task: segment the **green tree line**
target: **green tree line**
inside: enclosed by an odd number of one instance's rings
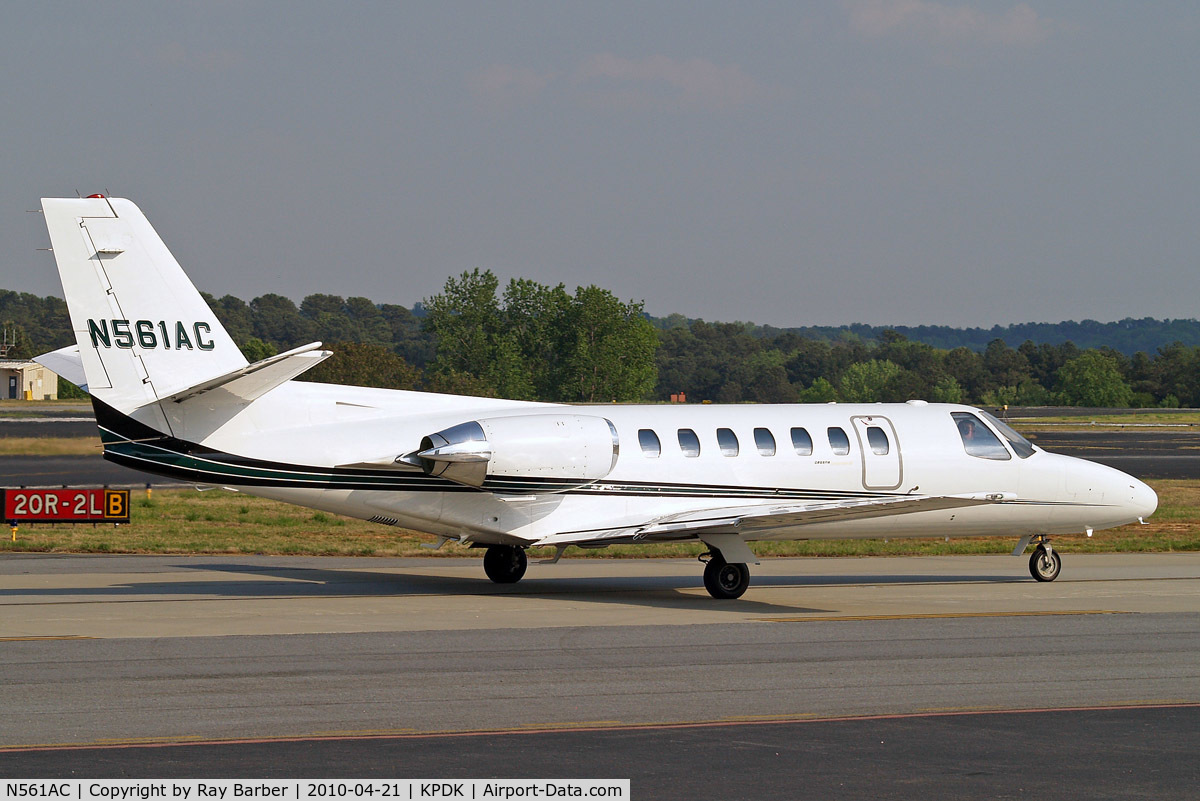
[[[875,326],[858,323],[844,326],[817,326],[780,329],[772,326],[749,325],[749,330],[755,335],[769,338],[785,332],[795,333],[804,337],[832,341],[851,336],[870,341],[879,341],[886,331],[894,331],[909,339],[947,350],[963,347],[982,352],[996,338],[1011,343],[1029,341],[1059,345],[1070,341],[1082,349],[1109,348],[1131,357],[1138,352],[1155,353],[1159,347],[1177,342],[1186,345],[1200,345],[1200,321],[1189,319],[1126,318],[1119,321],[1102,323],[1094,320],[1066,321],[1055,323],[1022,323],[1003,326],[958,328],[947,326]],[[680,316],[671,316],[662,321],[664,327],[684,318]]]
[[[1027,324],[989,332],[1031,330],[1049,335],[1059,328],[1086,332],[1094,347],[1026,339],[1014,349],[999,335],[978,346],[937,344],[972,340],[986,329],[844,327],[781,329],[747,323],[712,323],[675,314],[661,320],[645,315],[640,303],[623,302],[603,288],[550,286],[515,278],[502,288],[494,273],[476,270],[447,280],[442,292],[410,308],[327,294],[308,295],[298,306],[284,295],[266,294],[248,302],[231,295],[205,298],[250,361],[316,340],[324,341],[336,354],[304,376],[310,380],[537,400],[594,402],[666,399],[682,391],[689,401],[744,402],[902,401],[912,398],[991,405],[1174,406],[1200,407],[1200,344],[1186,341],[1198,321],[1125,321],[1114,323]],[[64,301],[0,289],[0,323],[17,337],[12,356],[23,359],[73,341]],[[1179,336],[1130,355],[1123,348],[1132,340],[1152,336]],[[1107,330],[1113,344],[1098,338]]]
[[[1014,349],[1000,339],[992,340],[981,353],[965,347],[945,349],[907,339],[896,331],[885,331],[878,341],[869,342],[850,337],[833,343],[786,333],[764,338],[749,333],[740,324],[694,322],[664,331],[659,354],[659,398],[683,390],[690,399],[708,399],[718,402],[753,402],[901,401],[913,398],[985,405],[1067,405],[1099,407],[1200,406],[1200,347],[1175,343],[1161,348],[1153,356],[1138,352],[1132,358],[1108,347],[1082,350],[1069,342],[1057,345],[1027,341]]]

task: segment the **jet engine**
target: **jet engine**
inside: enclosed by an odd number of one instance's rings
[[[415,455],[425,473],[473,487],[481,487],[486,479],[505,479],[514,491],[556,492],[594,482],[611,472],[618,458],[618,437],[614,425],[606,418],[583,415],[557,414],[533,414],[481,419],[460,424],[424,437]],[[547,479],[543,484],[512,479]]]

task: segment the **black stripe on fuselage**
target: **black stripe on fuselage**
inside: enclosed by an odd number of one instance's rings
[[[93,404],[105,449],[104,458],[121,465],[174,478],[204,484],[300,488],[429,492],[489,492],[503,494],[598,494],[617,496],[831,501],[851,499],[891,497],[899,493],[726,485],[704,485],[666,482],[602,481],[590,482],[552,477],[489,477],[479,489],[416,471],[383,471],[364,468],[313,466],[259,459],[226,452],[169,435],[137,421],[94,398]]]

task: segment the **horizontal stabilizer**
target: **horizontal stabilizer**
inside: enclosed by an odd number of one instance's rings
[[[320,350],[322,343],[314,342],[251,364],[184,390],[161,400],[179,403],[215,390],[220,390],[232,400],[249,402],[301,374],[332,355],[332,351]]]
[[[72,345],[33,358],[35,361],[71,383],[87,391],[87,384],[82,359],[80,355],[78,345]]]

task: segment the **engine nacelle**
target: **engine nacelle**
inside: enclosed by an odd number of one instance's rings
[[[597,481],[611,472],[618,458],[618,439],[615,427],[607,418],[569,414],[530,414],[507,417],[486,418],[457,425],[422,438],[417,456],[425,473],[474,487],[481,487],[487,479],[548,479],[547,483],[534,485],[514,483],[513,491],[540,492],[562,491]]]

